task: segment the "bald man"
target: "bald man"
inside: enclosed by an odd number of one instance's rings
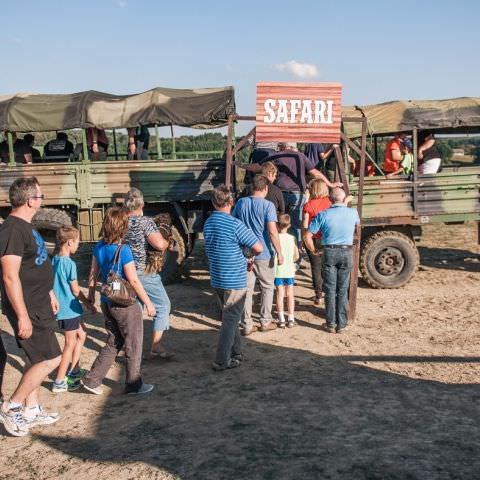
[[[313,239],[314,234],[321,231],[322,235],[321,243],[323,248],[323,259],[322,268],[323,286],[325,294],[325,304],[327,327],[327,331],[331,333],[343,333],[347,327],[348,321],[348,291],[350,275],[353,264],[353,238],[356,225],[360,223],[359,215],[356,209],[347,206],[351,198],[347,197],[343,189],[338,187],[332,189],[331,194],[332,207],[321,212],[314,218],[304,236],[305,245],[315,256],[321,252],[315,250]]]

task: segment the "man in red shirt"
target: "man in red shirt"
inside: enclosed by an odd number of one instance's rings
[[[392,140],[388,142],[385,150],[384,157],[383,171],[389,177],[397,174],[403,171],[401,164],[403,157],[401,151],[401,147],[404,139],[406,135],[405,133],[397,133]]]

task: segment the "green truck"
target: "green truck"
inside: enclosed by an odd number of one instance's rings
[[[211,208],[208,192],[223,181],[239,189],[236,172],[231,163],[239,149],[247,143],[245,139],[234,145],[234,126],[237,121],[255,119],[236,115],[233,87],[185,90],[157,88],[137,95],[119,96],[94,92],[84,92],[68,95],[17,95],[0,97],[0,129],[5,131],[9,148],[7,161],[0,165],[0,215],[3,219],[9,212],[8,187],[17,176],[37,176],[45,194],[44,207],[33,221],[49,240],[61,224],[76,224],[80,230],[82,241],[91,242],[98,238],[104,211],[110,205],[121,202],[126,191],[133,186],[142,190],[146,201],[145,214],[167,213],[171,218],[175,247],[167,256],[162,274],[167,281],[174,279],[182,262],[189,254]],[[427,129],[446,134],[480,133],[480,99],[456,99],[436,102],[399,102],[363,107],[346,107],[342,109],[343,126],[342,145],[336,151],[339,177],[354,196],[362,218],[361,242],[359,246],[360,270],[365,281],[375,288],[397,288],[408,282],[416,271],[420,259],[414,241],[420,237],[422,225],[433,222],[455,223],[469,220],[480,221],[480,166],[464,167],[447,167],[435,175],[418,175],[416,165],[412,176],[388,179],[381,175],[370,177],[355,177],[348,172],[347,147],[364,162],[368,160],[367,142],[399,132],[411,133],[415,142],[419,131]],[[147,160],[126,160],[126,152],[115,151],[101,160],[93,159],[86,129],[95,128],[109,130],[143,127],[155,128],[172,125],[199,128],[229,127],[224,157],[205,160],[189,159],[166,159],[162,157],[158,133],[156,153]],[[65,131],[80,128],[81,140],[77,155],[60,162],[16,164],[12,133]],[[379,164],[374,153],[369,160]]]
[[[79,228],[82,242],[97,241],[105,209],[114,204],[123,202],[123,196],[132,186],[142,190],[146,202],[145,213],[152,216],[161,213],[169,214],[171,220],[174,248],[167,254],[163,270],[164,279],[171,282],[177,274],[179,267],[192,250],[197,234],[202,231],[204,219],[211,208],[209,193],[214,187],[225,181],[225,160],[220,157],[205,160],[193,159],[167,159],[162,156],[158,132],[158,127],[174,125],[197,128],[215,128],[226,124],[229,116],[235,111],[233,87],[186,90],[158,88],[137,95],[119,96],[88,91],[67,95],[17,95],[0,97],[0,129],[4,131],[9,148],[8,156],[0,166],[0,217],[5,218],[10,209],[8,197],[9,186],[18,176],[37,176],[45,196],[44,207],[32,221],[48,240],[53,241],[56,229],[63,224],[74,224]],[[14,150],[12,133],[51,132],[53,139],[57,131],[79,130],[81,134],[78,155],[46,162],[29,164],[17,163]],[[100,159],[96,159],[88,142],[88,128],[94,128],[109,130],[134,128],[144,126],[156,129],[156,152],[146,160],[127,160],[127,152],[118,152],[114,141],[114,151]]]

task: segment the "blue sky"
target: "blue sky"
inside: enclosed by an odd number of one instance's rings
[[[156,1],[142,0],[27,1],[17,0],[3,3],[0,35],[3,59],[0,80],[0,94],[23,91],[61,93],[92,89],[116,93],[134,93],[158,86],[184,88],[235,85],[238,113],[254,114],[256,81],[338,81],[343,83],[343,104],[367,104],[402,98],[429,99],[462,96],[480,96],[479,26],[480,2],[473,0],[380,1],[374,0],[332,2],[296,0],[292,1]]]

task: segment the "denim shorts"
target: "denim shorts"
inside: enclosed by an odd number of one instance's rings
[[[294,285],[294,278],[275,278],[274,283],[275,286],[289,286]]]
[[[156,314],[153,320],[153,331],[163,331],[169,329],[169,318],[171,306],[168,295],[162,283],[161,276],[158,274],[146,274],[142,271],[137,271],[138,277],[146,292],[156,309]]]

